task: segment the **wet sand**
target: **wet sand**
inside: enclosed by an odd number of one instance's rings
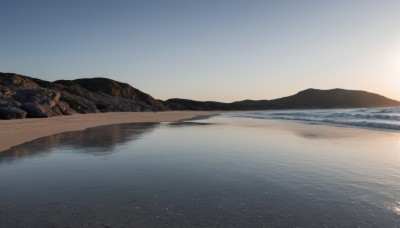
[[[228,112],[217,116],[198,120],[161,123],[146,123],[116,124],[91,128],[81,131],[68,132],[45,137],[22,144],[0,154],[0,227],[211,227],[397,227],[400,222],[400,153],[400,133],[343,127],[337,127],[277,120],[266,120],[234,117]]]
[[[156,122],[165,122],[178,121],[184,119],[188,119],[200,116],[207,116],[215,114],[217,112],[191,111],[172,111],[170,112],[131,112],[109,113],[83,114],[78,114],[70,116],[63,116],[50,118],[38,119],[1,120],[0,121],[0,132],[1,137],[0,144],[0,152],[8,149],[19,144],[43,137],[64,132],[83,130],[87,128],[112,124],[125,123]]]

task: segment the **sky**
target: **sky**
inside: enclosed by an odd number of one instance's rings
[[[261,1],[251,0],[145,0],[141,1],[93,0],[47,0],[0,0],[0,72],[11,72],[40,78],[49,81],[90,77],[105,77],[128,83],[158,99],[181,98],[200,100],[212,100],[228,102],[246,99],[270,99],[291,95],[308,88],[326,89],[337,88],[364,90],[380,94],[400,101],[400,1],[379,0],[292,0]]]

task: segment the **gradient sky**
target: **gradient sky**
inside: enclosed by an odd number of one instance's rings
[[[400,100],[400,1],[368,0],[334,0],[330,1],[312,0],[274,1],[196,0],[123,1],[101,0],[85,1],[0,0],[0,71],[18,73],[48,80],[71,79],[86,77],[106,77],[125,82],[160,99],[177,97],[204,100],[232,101],[246,99],[269,99],[293,94],[307,88],[318,88],[323,89],[338,88],[367,90]]]

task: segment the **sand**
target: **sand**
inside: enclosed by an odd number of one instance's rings
[[[39,138],[65,132],[83,130],[87,128],[98,126],[122,123],[156,122],[169,122],[182,120],[200,116],[207,116],[216,114],[216,112],[194,111],[173,111],[169,112],[130,112],[108,113],[84,114],[78,114],[70,116],[62,116],[50,118],[36,119],[1,120],[0,121],[0,152],[8,149],[14,146]]]

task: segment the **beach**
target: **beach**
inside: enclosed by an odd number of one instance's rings
[[[400,228],[400,29],[400,1],[321,1],[84,1],[39,1],[3,1],[0,10],[3,43],[0,73],[0,228],[66,228],[169,227],[252,228],[265,227],[328,228],[359,227]]]
[[[6,120],[0,120],[0,129],[1,135],[0,148],[0,152],[22,143],[43,137],[64,132],[83,130],[87,128],[112,124],[129,123],[160,122],[170,122],[193,118],[199,116],[208,116],[216,114],[216,112],[194,111],[170,111],[168,112],[118,112],[106,113],[84,114],[78,114],[67,116],[62,116],[50,118],[36,118],[28,119]]]
[[[397,227],[400,221],[400,178],[399,133],[390,131],[311,124],[295,121],[253,118],[256,112],[223,112],[209,118],[190,118],[214,114],[205,112],[166,112],[162,113],[126,113],[74,116],[59,118],[19,121],[20,125],[7,125],[11,129],[25,128],[35,126],[43,132],[49,125],[48,131],[70,131],[37,139],[14,147],[0,154],[0,178],[2,185],[0,189],[0,227],[62,227],[66,224],[71,227],[371,227]],[[137,122],[122,124],[110,124],[119,122]],[[106,126],[90,127],[102,124]]]

